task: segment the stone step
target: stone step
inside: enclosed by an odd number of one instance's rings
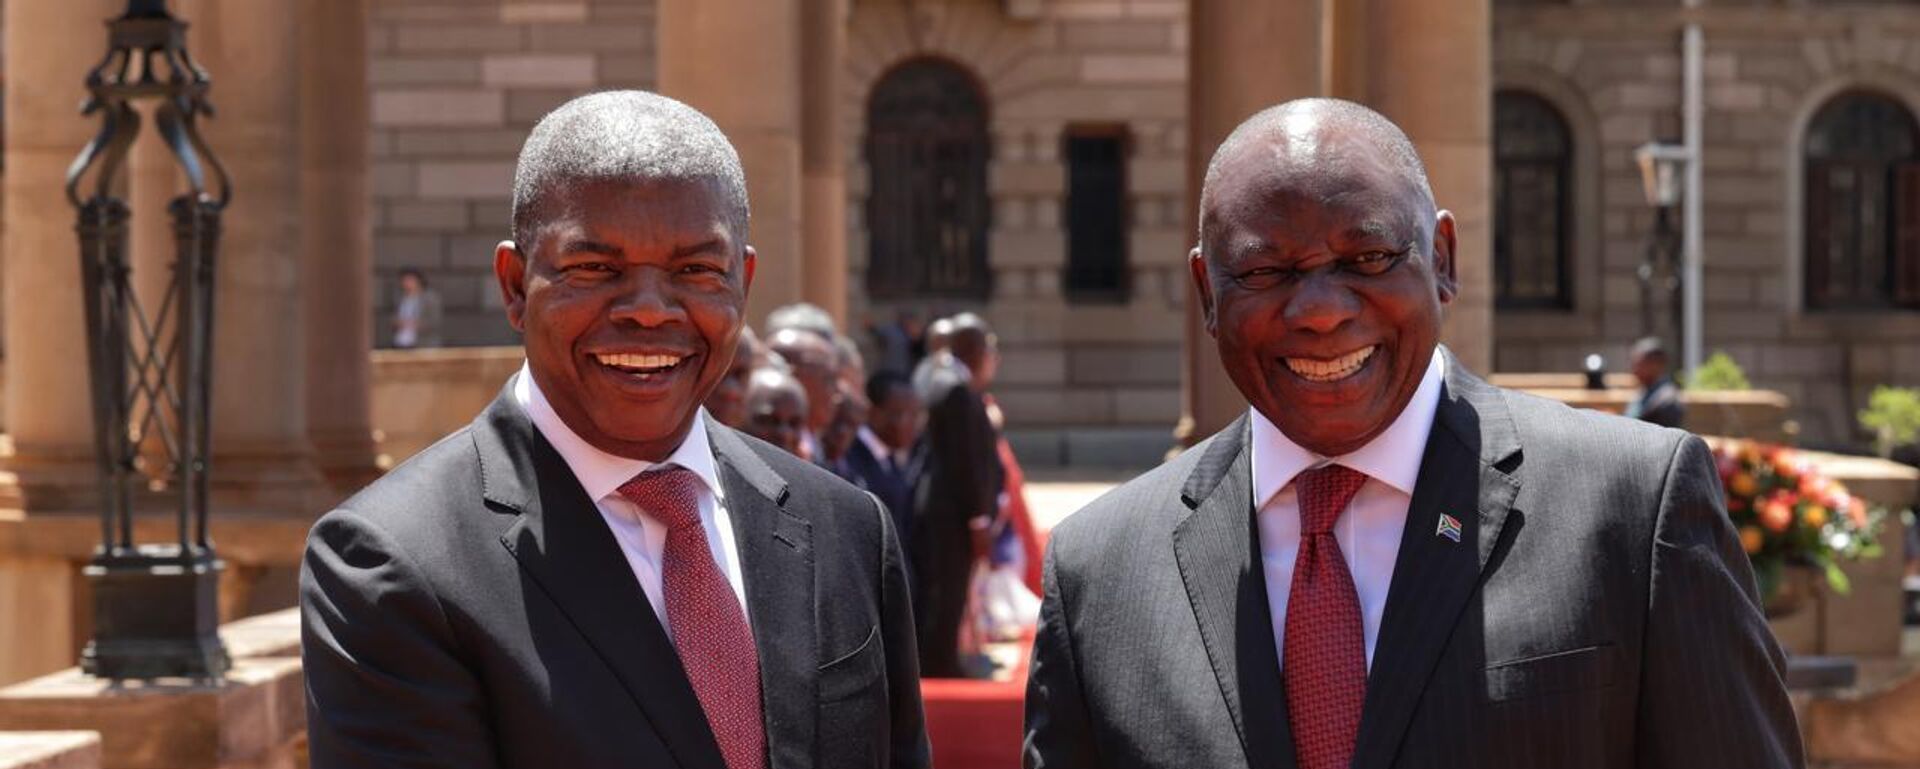
[[[96,731],[22,731],[18,732],[0,732],[0,769],[98,769],[102,766],[101,737]]]

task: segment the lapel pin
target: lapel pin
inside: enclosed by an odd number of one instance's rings
[[[1460,520],[1448,514],[1439,515],[1438,525],[1435,534],[1439,537],[1443,537],[1454,543],[1459,543],[1462,535],[1462,525]]]

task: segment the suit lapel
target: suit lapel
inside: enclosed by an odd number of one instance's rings
[[[1357,769],[1384,769],[1392,764],[1415,708],[1499,538],[1502,526],[1518,490],[1518,481],[1507,472],[1521,450],[1502,394],[1449,359],[1448,375],[1412,497],[1376,646],[1353,765]],[[1462,524],[1458,544],[1436,533],[1443,513]]]
[[[517,511],[521,515],[501,537],[503,545],[579,631],[636,702],[679,766],[689,769],[725,769],[719,749],[673,647],[607,526],[562,458],[538,432],[509,392],[504,392],[477,421],[473,433],[482,469],[483,495],[488,503]]]
[[[1209,659],[1251,767],[1294,767],[1293,751],[1252,504],[1249,452],[1245,450],[1249,422],[1245,416],[1211,439],[1183,488],[1182,499],[1190,510],[1172,534],[1177,562]]]
[[[760,459],[733,431],[709,421],[709,438],[719,465],[740,558],[750,622],[759,656],[770,765],[776,769],[808,769],[813,766],[818,658],[815,627],[815,580],[810,522],[785,506],[788,496],[787,483]]]

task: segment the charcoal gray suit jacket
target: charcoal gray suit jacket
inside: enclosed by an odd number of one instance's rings
[[[1487,385],[1452,361],[1412,498],[1371,667],[1352,767],[1767,769],[1803,766],[1801,743],[1782,683],[1783,659],[1758,608],[1751,571],[1725,514],[1714,464],[1703,442],[1687,433],[1585,411]],[[1294,767],[1295,760],[1251,501],[1247,422],[1246,417],[1186,453],[1094,502],[1055,529],[1046,561],[1044,601],[1028,691],[1025,764],[1046,769]],[[1435,533],[1442,512],[1465,525],[1459,543]]]
[[[311,757],[315,769],[394,767],[665,767],[724,769],[722,757],[675,652],[615,539],[564,461],[537,431],[508,391],[467,427],[421,453],[321,519],[311,533],[300,584]],[[923,767],[928,765],[912,622],[899,546],[887,514],[871,496],[773,447],[710,421],[706,424],[738,545],[747,606],[760,664],[770,767]]]

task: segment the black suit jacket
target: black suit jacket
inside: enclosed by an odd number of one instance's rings
[[[317,769],[387,767],[670,767],[724,769],[721,755],[675,652],[610,531],[569,469],[507,392],[470,425],[424,451],[321,519],[311,533],[301,579],[303,638],[312,765]],[[740,553],[748,613],[760,660],[770,767],[923,767],[928,765],[910,609],[897,540],[885,513],[871,496],[779,450],[709,421],[709,433]]]
[[[1801,745],[1782,683],[1783,658],[1759,610],[1751,571],[1724,512],[1712,457],[1698,437],[1494,388],[1452,363],[1416,484],[1373,657],[1353,768],[1428,767],[1630,767],[1760,769],[1803,766]],[[1089,769],[1104,767],[1293,767],[1295,762],[1251,499],[1247,418],[1093,503],[1055,529],[1046,562],[1044,599],[1028,693],[1025,762],[1030,767]],[[1464,523],[1459,543],[1435,535],[1442,512]]]

